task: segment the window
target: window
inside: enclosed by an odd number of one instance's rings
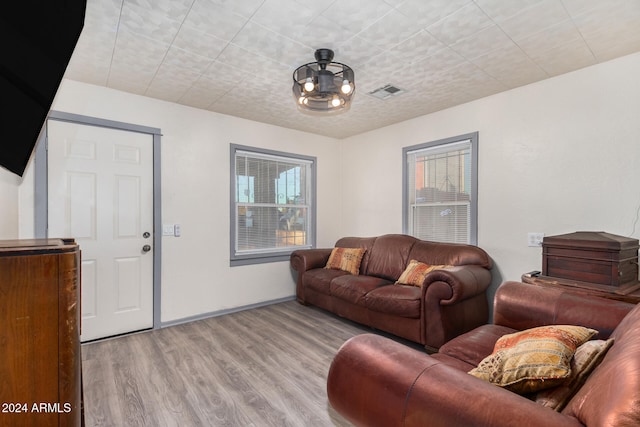
[[[432,241],[477,244],[477,162],[478,132],[404,148],[403,153],[403,231],[420,239]]]
[[[248,147],[231,144],[231,266],[286,260],[294,249],[315,247],[315,158]]]

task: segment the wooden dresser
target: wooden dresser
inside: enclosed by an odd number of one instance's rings
[[[28,240],[0,241],[0,427],[37,426],[80,426],[82,418],[80,333],[79,284],[80,252],[78,245],[71,239],[46,239],[42,240]]]

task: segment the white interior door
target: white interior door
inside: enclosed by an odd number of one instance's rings
[[[153,135],[55,120],[48,120],[48,237],[74,237],[80,246],[82,257],[81,296],[82,327],[81,340],[86,341],[153,327]]]

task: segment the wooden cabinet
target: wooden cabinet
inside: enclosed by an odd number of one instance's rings
[[[71,239],[0,241],[0,426],[80,426],[82,418],[81,386],[80,317],[79,300],[80,285],[79,281],[80,253],[78,245]]]

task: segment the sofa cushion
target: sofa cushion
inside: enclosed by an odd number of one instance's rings
[[[410,285],[415,286],[422,287],[426,276],[430,272],[434,270],[449,267],[448,265],[429,265],[416,260],[411,260],[396,282],[396,284]]]
[[[517,332],[517,330],[504,326],[491,324],[486,324],[478,327],[471,331],[461,335],[446,343],[440,347],[439,352],[466,362],[476,367],[483,359],[492,353],[498,339],[505,335]]]
[[[437,242],[418,240],[413,246],[409,255],[409,259],[415,259],[430,265],[436,265],[440,264],[460,266],[463,265],[477,265],[489,269],[492,267],[492,261],[488,254],[483,250],[476,246],[465,244]]]
[[[368,265],[366,274],[384,278],[395,281],[399,278],[408,263],[409,259],[408,255],[413,245],[418,239],[407,235],[391,234],[381,236],[376,239],[369,255]]]
[[[590,340],[578,347],[571,361],[571,372],[570,379],[565,383],[556,387],[540,391],[533,396],[533,400],[542,405],[548,407],[557,411],[561,411],[569,400],[577,390],[581,387],[588,376],[604,357],[614,341],[612,338],[608,340]]]
[[[470,370],[470,374],[517,393],[529,393],[558,385],[565,381],[571,374],[570,362],[577,348],[597,333],[595,330],[573,325],[553,325],[534,328],[503,336],[496,342],[493,353],[481,361],[477,368]]]
[[[475,365],[472,365],[454,357],[449,356],[438,352],[439,353],[430,354],[429,357],[449,366],[459,371],[467,372],[475,367]]]
[[[322,294],[330,295],[330,287],[331,281],[337,277],[344,276],[353,276],[346,272],[341,270],[334,270],[323,268],[319,268],[315,269],[309,270],[303,275],[302,279],[304,286]]]
[[[351,274],[355,275],[359,274],[360,265],[366,249],[360,248],[341,248],[336,247],[332,251],[326,264],[325,268],[345,271]]]
[[[421,289],[415,286],[401,285],[393,285],[378,288],[369,292],[365,297],[365,303],[368,309],[377,312],[408,318],[420,318],[421,310]]]
[[[359,276],[349,275],[337,277],[331,281],[330,288],[330,292],[332,296],[355,304],[365,305],[365,302],[363,298],[369,292],[382,286],[391,285],[390,281],[377,277],[358,275]]]

